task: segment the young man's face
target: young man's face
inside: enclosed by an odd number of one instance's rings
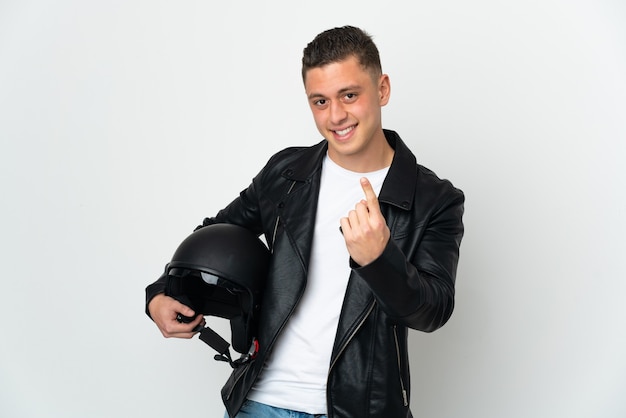
[[[371,74],[360,66],[356,57],[351,57],[343,61],[312,69],[306,73],[305,89],[317,128],[322,135],[327,139],[329,156],[333,161],[347,169],[362,172],[376,170],[385,167],[380,165],[384,148],[388,146],[383,134],[381,120],[381,107],[388,103],[390,91],[389,77],[383,74],[375,81]]]

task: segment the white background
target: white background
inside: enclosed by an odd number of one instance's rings
[[[198,340],[165,340],[144,313],[144,286],[156,279],[177,246],[205,216],[214,214],[245,187],[271,154],[289,145],[310,145],[320,140],[307,106],[300,78],[301,49],[320,31],[343,24],[359,25],[373,34],[392,85],[392,100],[384,110],[384,127],[397,130],[423,163],[466,192],[465,236],[457,280],[457,309],[447,326],[432,334],[411,333],[412,409],[419,418],[623,418],[626,414],[626,270],[624,266],[626,226],[626,7],[622,1],[581,0],[388,2],[372,1],[261,2],[159,1],[0,0],[0,258],[1,262],[0,417],[222,417],[219,390],[231,368],[212,359],[213,351]],[[227,334],[226,324],[217,321],[216,326]]]

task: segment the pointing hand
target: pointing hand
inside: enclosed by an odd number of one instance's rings
[[[371,184],[367,178],[363,177],[360,182],[366,198],[356,204],[355,209],[350,211],[347,217],[341,218],[341,227],[348,251],[353,260],[357,263],[362,266],[369,264],[380,256],[384,250],[390,238],[390,231],[380,210],[378,199]]]

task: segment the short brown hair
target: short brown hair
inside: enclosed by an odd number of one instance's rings
[[[302,79],[305,81],[307,71],[311,69],[342,61],[352,56],[356,57],[363,68],[371,72],[372,76],[377,77],[382,74],[382,69],[378,50],[370,35],[361,29],[351,26],[344,26],[327,30],[317,35],[303,50],[302,65]]]

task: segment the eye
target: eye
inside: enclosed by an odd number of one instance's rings
[[[348,93],[344,95],[343,100],[345,102],[349,103],[354,102],[357,98],[357,94],[355,93]]]
[[[316,107],[318,107],[322,108],[326,106],[328,102],[326,99],[318,99],[313,101],[313,105]]]

